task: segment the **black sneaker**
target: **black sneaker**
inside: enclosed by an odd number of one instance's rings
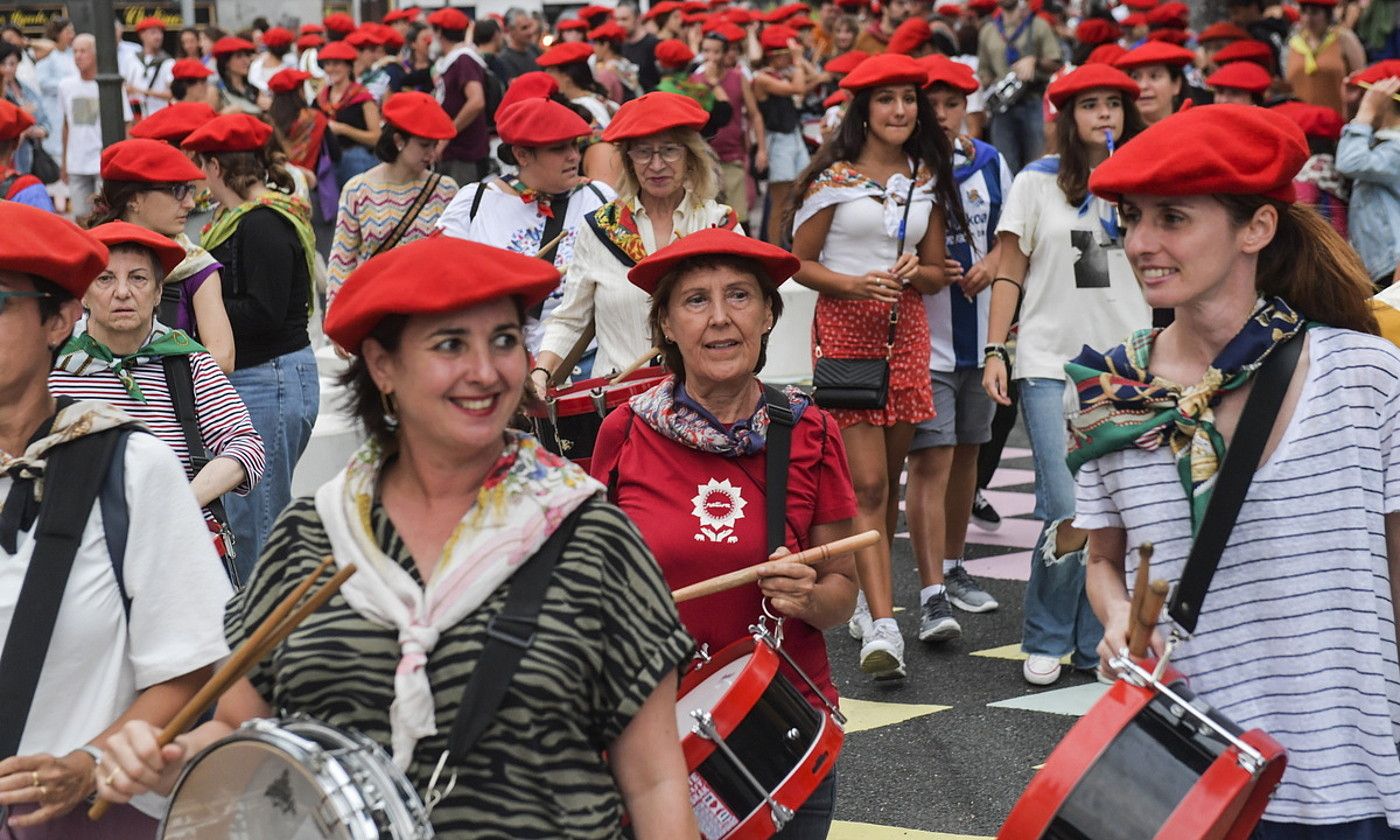
[[[971,520],[974,525],[987,532],[994,532],[1001,526],[1001,517],[995,509],[985,497],[980,489],[975,496],[971,511]]]
[[[953,605],[967,612],[980,613],[997,609],[999,604],[991,594],[982,589],[961,564],[944,573],[947,594]]]
[[[941,593],[931,598],[922,605],[919,639],[925,642],[944,642],[960,638],[962,634],[961,627],[954,617],[946,593]]]

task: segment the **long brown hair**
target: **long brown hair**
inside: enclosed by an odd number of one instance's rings
[[[285,166],[288,157],[281,151],[272,149],[267,145],[252,151],[226,152],[202,152],[197,155],[200,162],[211,158],[219,162],[221,178],[227,186],[241,197],[245,197],[254,185],[263,184],[290,194],[295,190],[295,184]]]
[[[1091,171],[1089,147],[1079,136],[1073,110],[1081,94],[1072,98],[1056,115],[1054,131],[1055,147],[1060,159],[1057,183],[1069,204],[1077,206],[1083,203],[1088,195],[1088,182]],[[1123,105],[1123,125],[1122,136],[1114,138],[1116,145],[1123,145],[1145,129],[1146,125],[1134,103],[1126,94],[1121,94]]]
[[[1262,294],[1281,298],[1308,320],[1378,336],[1379,328],[1369,302],[1375,291],[1364,265],[1354,250],[1314,209],[1302,204],[1287,204],[1261,196],[1217,195],[1216,199],[1225,207],[1235,225],[1242,226],[1250,221],[1258,209],[1266,204],[1274,207],[1279,215],[1274,238],[1259,254],[1255,285]]]

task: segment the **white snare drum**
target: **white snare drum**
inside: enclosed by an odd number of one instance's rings
[[[170,808],[160,827],[161,840],[206,840],[213,837],[246,840],[424,840],[435,837],[422,800],[380,746],[360,733],[343,731],[303,716],[284,720],[256,719],[198,754],[187,764],[172,794]]]

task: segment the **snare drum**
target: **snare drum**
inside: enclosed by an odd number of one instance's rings
[[[1126,664],[1124,673],[1063,739],[1016,803],[998,835],[999,840],[1050,840],[1055,837],[1082,840],[1247,840],[1286,768],[1285,749],[1260,729],[1244,731],[1192,693],[1181,676],[1169,669],[1161,681],[1135,664]]]
[[[675,714],[688,770],[691,804],[705,840],[758,840],[776,834],[832,770],[844,739],[843,722],[829,710],[817,710],[779,671],[780,653],[764,636],[737,641],[686,675],[680,687]]]
[[[534,434],[548,450],[574,461],[587,471],[599,430],[606,415],[629,400],[633,396],[643,393],[661,382],[670,372],[660,367],[647,367],[632,372],[616,385],[610,385],[610,376],[585,380],[563,389],[549,392],[543,408],[529,411]]]
[[[343,731],[307,717],[282,720],[254,719],[194,757],[184,769],[171,796],[170,808],[160,827],[161,840],[207,840],[213,838],[252,840],[426,840],[435,836],[422,800],[380,746],[360,733]]]

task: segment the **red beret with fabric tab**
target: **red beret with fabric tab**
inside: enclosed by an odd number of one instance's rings
[[[1262,94],[1268,90],[1272,82],[1272,78],[1268,71],[1251,61],[1237,61],[1225,65],[1206,78],[1206,84],[1212,88],[1229,88],[1241,90],[1254,94]]]
[[[928,77],[924,87],[931,87],[936,84],[943,84],[967,94],[975,93],[980,86],[975,74],[969,66],[953,60],[944,55],[936,53],[919,59],[919,63],[928,71]]]
[[[684,43],[676,39],[668,39],[656,44],[654,51],[655,58],[658,63],[669,68],[683,68],[689,65],[695,58],[694,52]]]
[[[552,46],[537,58],[536,62],[539,67],[553,67],[587,61],[594,53],[593,46],[583,42],[569,42],[567,43],[558,43]]]
[[[327,44],[318,51],[317,58],[318,62],[323,63],[327,61],[343,61],[353,64],[358,58],[357,49],[345,41],[341,40]]]
[[[1118,59],[1127,54],[1127,50],[1117,43],[1106,43],[1095,48],[1085,59],[1085,64],[1103,64],[1114,65]]]
[[[268,89],[274,93],[289,93],[297,90],[300,85],[312,77],[310,73],[294,68],[287,68],[277,72],[267,80],[266,85]]]
[[[175,102],[136,123],[130,131],[130,137],[157,140],[170,144],[177,145],[193,132],[218,116],[211,106],[203,102]]]
[[[1251,39],[1234,41],[1222,48],[1212,56],[1212,60],[1218,67],[1231,63],[1243,61],[1254,63],[1270,71],[1274,65],[1275,57],[1272,47],[1267,42]]]
[[[1122,36],[1121,30],[1115,22],[1101,18],[1089,18],[1082,21],[1075,30],[1075,38],[1082,44],[1101,44],[1117,40]]]
[[[619,109],[603,133],[602,139],[608,142],[652,136],[673,129],[698,130],[708,122],[710,116],[695,100],[683,95],[662,91],[653,91],[623,104]]]
[[[1159,64],[1169,66],[1184,67],[1194,61],[1195,55],[1191,50],[1175,45],[1158,41],[1149,41],[1123,54],[1118,60],[1113,62],[1113,66],[1125,71],[1142,67]]]
[[[37,276],[59,286],[76,298],[81,298],[93,279],[106,268],[109,256],[106,246],[75,225],[57,214],[13,201],[0,201],[0,228],[6,235],[0,238],[0,270]]]
[[[470,21],[466,14],[456,9],[450,8],[441,8],[430,14],[427,19],[430,26],[446,30],[465,30],[469,28]]]
[[[266,145],[273,131],[269,125],[248,114],[222,114],[190,134],[181,144],[182,148],[194,151],[211,153],[253,151]]]
[[[156,183],[177,183],[201,180],[205,177],[204,173],[190,161],[184,153],[165,142],[156,139],[136,138],[115,143],[103,150],[100,157],[100,175],[105,180]]]
[[[559,92],[559,85],[553,78],[543,71],[530,71],[515,78],[507,88],[497,108],[498,112],[514,103],[528,99],[548,98]]]
[[[1128,193],[1170,196],[1203,195],[1258,195],[1289,203],[1295,199],[1293,180],[1310,156],[1302,130],[1288,118],[1270,109],[1232,104],[1193,107],[1171,115],[1142,132],[1094,170],[1088,184],[1093,193],[1114,202]]]
[[[34,118],[21,108],[4,99],[0,99],[0,141],[8,141],[19,137],[22,133],[35,124]]]
[[[874,87],[910,84],[922,87],[927,80],[927,72],[923,65],[910,56],[897,54],[885,53],[867,58],[841,80],[839,87],[854,91]]]
[[[216,56],[235,54],[241,52],[255,52],[256,48],[254,44],[242,38],[231,36],[226,36],[216,41],[212,48],[212,53]]]
[[[1336,142],[1340,137],[1344,124],[1343,119],[1331,108],[1306,103],[1299,101],[1286,101],[1273,106],[1271,110],[1290,119],[1309,137],[1316,137]]]
[[[598,41],[603,40],[617,42],[624,41],[627,36],[627,32],[618,24],[612,21],[609,21],[591,30],[587,34],[588,40]]]
[[[793,276],[800,269],[801,261],[785,249],[721,228],[707,228],[691,234],[657,251],[636,264],[628,273],[629,281],[649,295],[654,293],[661,279],[689,259],[722,256],[750,259],[758,263],[768,282],[760,284],[775,288]]]
[[[309,33],[298,37],[295,43],[296,47],[300,50],[317,49],[325,43],[324,39],[321,35],[313,33]]]
[[[589,135],[592,129],[589,123],[571,109],[553,100],[545,98],[532,98],[520,100],[498,110],[496,120],[497,133],[504,144],[531,147],[549,146],[578,139]]]
[[[1198,44],[1212,41],[1226,41],[1247,40],[1251,37],[1247,31],[1235,24],[1223,21],[1211,24],[1201,31],[1197,37]]]
[[[343,13],[334,13],[324,18],[323,23],[326,30],[334,32],[345,33],[349,33],[355,30],[356,26],[355,22],[350,15]]]
[[[1108,89],[1120,91],[1131,100],[1136,100],[1140,92],[1138,84],[1123,71],[1104,64],[1087,64],[1074,70],[1051,83],[1047,90],[1047,96],[1056,109],[1062,109],[1072,98],[1081,93],[1097,89]]]
[[[184,248],[172,239],[142,226],[119,220],[105,223],[92,228],[88,232],[92,237],[106,246],[110,252],[117,245],[135,245],[149,249],[154,253],[164,275],[169,275],[187,256]]]
[[[515,298],[526,310],[538,304],[559,286],[560,275],[548,261],[449,236],[434,236],[400,246],[372,258],[352,272],[341,287],[324,320],[324,333],[341,347],[355,354],[384,317],[394,315],[440,314],[454,312],[504,298]]]
[[[144,18],[136,25],[135,30],[139,33],[151,29],[159,29],[163,31],[168,28],[164,20],[155,16],[149,16]]]
[[[886,52],[890,53],[907,55],[932,40],[932,31],[927,21],[918,17],[911,17],[904,20],[895,30],[888,42]]]
[[[394,127],[413,136],[436,140],[452,139],[458,133],[452,119],[433,96],[417,91],[402,91],[388,96],[382,108],[382,117]]]
[[[290,46],[294,43],[296,36],[292,31],[284,27],[277,26],[269,28],[263,35],[263,44],[269,47],[277,47]]]
[[[173,79],[182,79],[186,80],[195,79],[206,79],[213,75],[213,71],[197,59],[186,58],[178,60],[173,63],[171,71]]]

